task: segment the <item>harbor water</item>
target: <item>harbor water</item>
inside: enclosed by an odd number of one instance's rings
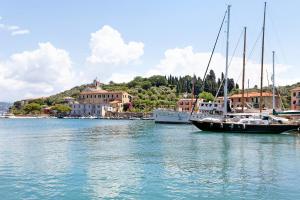
[[[63,200],[86,199],[248,199],[300,199],[300,137],[292,135],[252,134],[229,134],[202,132],[191,125],[170,125],[156,124],[152,121],[132,120],[101,120],[79,119],[0,119],[0,197],[5,200],[18,199],[59,199]]]

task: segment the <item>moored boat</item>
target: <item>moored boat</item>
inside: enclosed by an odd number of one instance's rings
[[[155,123],[159,123],[180,124],[190,124],[192,119],[198,120],[201,119],[209,117],[215,117],[220,118],[222,115],[223,110],[223,106],[221,103],[213,102],[199,102],[199,106],[198,104],[197,107],[199,111],[197,112],[193,112],[191,115],[191,112],[187,111],[178,111],[162,109],[158,109],[154,110],[153,115],[153,116]]]
[[[266,2],[264,6],[264,11],[262,43],[261,76],[260,102],[260,112],[255,114],[257,116],[241,116],[235,120],[229,118],[227,112],[226,108],[227,94],[227,83],[225,80],[224,92],[224,119],[219,119],[213,118],[196,120],[191,118],[191,123],[201,130],[206,131],[221,132],[225,132],[256,133],[281,133],[294,130],[300,132],[300,126],[299,122],[293,122],[283,118],[275,117],[269,115],[264,115],[262,112],[263,72],[264,50],[264,40],[265,24],[266,6]],[[228,6],[228,16],[227,37],[226,60],[226,64],[225,79],[227,81],[228,63],[228,38],[229,28],[230,10],[230,6]],[[273,52],[273,113],[275,113],[275,98],[274,61],[274,50]],[[244,48],[243,71],[243,77],[244,77],[245,57],[245,41],[244,44]],[[242,101],[243,105],[242,108],[244,108],[244,95],[243,96]],[[242,93],[244,94],[244,88]],[[244,83],[244,78],[243,79],[243,85]],[[246,37],[246,31],[245,34]]]
[[[279,120],[270,116],[265,116],[262,118],[252,118],[254,117],[242,119],[237,122],[236,122],[232,120],[226,120],[226,121],[214,119],[191,120],[191,123],[201,130],[203,131],[224,132],[228,132],[235,133],[233,132],[244,133],[281,133],[289,131],[300,131],[300,125],[296,123],[286,123],[286,124]]]

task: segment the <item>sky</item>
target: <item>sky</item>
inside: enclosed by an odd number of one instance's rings
[[[69,0],[61,1],[56,0],[46,1],[31,0],[23,1],[12,0],[0,2],[0,101],[12,101],[29,98],[42,97],[57,93],[78,85],[91,82],[96,77],[102,82],[126,82],[131,80],[136,76],[148,77],[152,75],[192,75],[203,76],[221,21],[226,9],[227,5],[231,5],[229,52],[230,65],[228,75],[241,84],[243,40],[242,36],[243,26],[247,27],[247,54],[246,76],[251,86],[260,85],[260,73],[261,35],[264,0],[211,0],[207,1],[191,0],[182,1],[178,0],[151,1],[141,0],[99,0],[73,1]],[[300,52],[297,48],[300,44],[300,14],[298,10],[300,6],[300,1],[294,0],[281,1],[275,0],[267,2],[264,85],[271,83],[272,67],[272,51],[276,52],[275,61],[276,69],[275,75],[276,85],[284,85],[300,82],[299,63]],[[215,71],[218,78],[225,69],[225,54],[226,30],[223,29],[210,67]]]

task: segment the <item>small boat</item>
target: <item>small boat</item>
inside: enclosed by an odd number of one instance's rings
[[[158,109],[154,110],[153,115],[155,123],[182,124],[189,124],[191,123],[190,119],[197,119],[197,120],[211,116],[212,117],[222,117],[221,113],[223,112],[223,106],[221,103],[211,102],[199,102],[199,106],[196,107],[200,108],[198,112],[193,112],[191,115],[191,112],[177,111],[172,110]]]
[[[137,117],[130,117],[129,120],[141,120],[141,118]]]

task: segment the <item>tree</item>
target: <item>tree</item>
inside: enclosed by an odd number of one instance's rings
[[[157,87],[162,86],[166,86],[167,84],[167,80],[165,76],[157,75],[153,76],[152,76],[149,78],[148,79],[151,83],[152,85]]]
[[[217,91],[217,87],[218,87],[216,82],[216,78],[215,74],[213,70],[210,70],[209,74],[206,77],[205,81],[204,90],[213,94],[214,95],[215,95]]]
[[[207,92],[203,91],[205,92],[202,92],[200,93],[199,98],[201,98],[205,100],[206,101],[213,101],[214,99],[214,97],[211,93]]]
[[[36,103],[31,103],[27,104],[24,108],[25,113],[28,114],[36,114],[40,113],[41,109],[41,105]]]
[[[69,106],[61,104],[58,104],[54,106],[53,105],[52,110],[56,111],[58,116],[65,116],[72,110]]]
[[[227,79],[228,81],[228,85],[227,89],[228,87],[228,92],[231,92],[233,88],[234,90],[235,86],[234,79],[230,78],[232,79]]]
[[[148,81],[144,81],[141,83],[141,87],[145,90],[146,90],[150,89],[152,85],[150,81],[146,80]]]

